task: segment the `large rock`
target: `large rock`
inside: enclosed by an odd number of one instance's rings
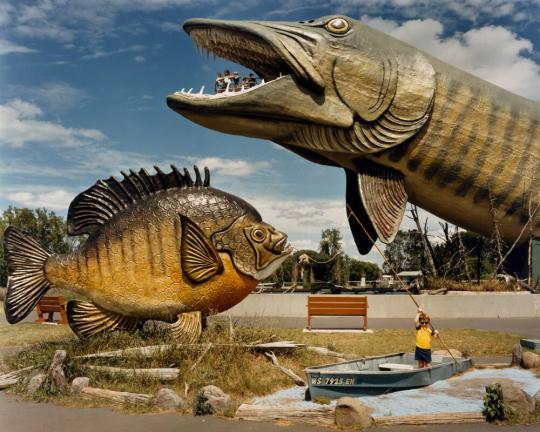
[[[536,409],[540,409],[540,391],[538,391],[533,397],[534,408]]]
[[[521,415],[525,415],[531,412],[534,408],[534,401],[526,392],[522,390],[520,386],[514,383],[505,382],[500,384],[501,385],[503,400],[512,411],[514,414]]]
[[[518,366],[521,365],[523,351],[522,346],[518,343],[513,346],[512,353],[512,365]]]
[[[166,322],[157,320],[146,320],[143,325],[143,331],[147,333],[162,333],[170,331],[170,324]]]
[[[459,359],[457,358],[462,358],[462,353],[458,350],[451,348],[450,347],[450,351],[454,357],[454,358]],[[449,352],[446,350],[438,350],[431,353],[434,355],[439,355],[448,357],[449,356]]]
[[[26,390],[29,395],[33,395],[42,387],[44,382],[45,382],[46,376],[44,373],[38,373],[33,376],[29,380],[27,385]]]
[[[200,394],[205,401],[204,403],[208,409],[206,411],[211,414],[224,415],[232,411],[233,407],[233,403],[232,398],[218,387],[213,385],[209,385],[204,387],[200,390]]]
[[[87,377],[76,377],[72,382],[71,386],[71,390],[72,394],[78,394],[83,389],[90,386],[90,379]]]
[[[526,369],[531,369],[540,368],[540,354],[532,353],[534,352],[524,351],[522,355],[521,364],[522,367]]]
[[[186,403],[177,393],[170,389],[166,388],[161,388],[156,394],[155,400],[156,404],[159,408],[170,410],[183,409],[186,407]]]
[[[363,430],[372,424],[372,419],[371,415],[372,409],[362,404],[358,399],[349,397],[343,397],[336,400],[335,417],[335,425],[341,428],[353,428],[359,430]]]

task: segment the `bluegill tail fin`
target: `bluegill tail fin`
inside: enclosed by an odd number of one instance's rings
[[[4,308],[7,321],[12,324],[19,322],[27,316],[35,307],[50,286],[44,271],[45,264],[50,254],[46,248],[33,238],[14,227],[10,226],[4,231],[4,253],[8,268],[8,281]]]

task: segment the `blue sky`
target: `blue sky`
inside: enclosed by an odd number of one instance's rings
[[[212,87],[216,71],[237,68],[233,63],[202,57],[181,27],[183,20],[194,17],[217,17],[225,19],[302,20],[335,13],[351,16],[429,52],[434,55],[510,90],[540,101],[540,74],[539,35],[540,0],[328,0],[323,7],[316,0],[245,0],[236,2],[175,0],[62,0],[0,1],[0,211],[10,205],[34,207],[45,206],[64,215],[72,198],[97,180],[130,168],[176,165],[180,166],[207,165],[212,169],[213,186],[241,196],[257,206],[266,221],[287,232],[296,247],[317,247],[322,228],[339,227],[345,236],[344,247],[349,254],[357,255],[347,226],[344,204],[344,176],[341,170],[312,164],[265,141],[229,136],[196,126],[167,108],[165,95],[182,88]],[[425,213],[433,234],[437,237],[438,219]],[[375,251],[366,259],[381,262]],[[411,227],[411,221],[405,218],[403,227]]]

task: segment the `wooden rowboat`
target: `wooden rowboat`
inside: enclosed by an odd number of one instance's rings
[[[428,368],[418,368],[413,353],[395,353],[387,355],[370,357],[313,367],[305,369],[309,388],[305,399],[324,397],[333,399],[345,396],[357,397],[357,396],[377,394],[398,390],[426,386],[441,380],[447,379],[459,372],[467,370],[472,364],[470,359],[464,358],[454,361],[451,357],[432,355],[432,366]]]

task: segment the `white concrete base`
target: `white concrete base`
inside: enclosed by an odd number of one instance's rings
[[[540,294],[488,293],[468,293],[464,295],[419,295],[413,296],[421,307],[430,314],[431,318],[527,318],[540,317]],[[251,294],[244,300],[233,308],[224,313],[233,317],[307,317],[307,294]],[[416,315],[416,307],[408,295],[368,295],[368,318],[410,318]]]
[[[303,332],[304,333],[351,333],[368,334],[372,334],[373,330],[369,329],[365,330],[359,329],[312,329],[310,330],[304,327]]]

